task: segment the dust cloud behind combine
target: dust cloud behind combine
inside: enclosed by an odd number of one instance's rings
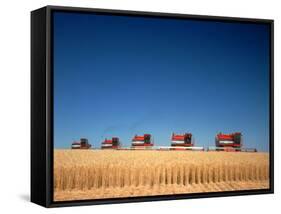
[[[269,153],[221,152],[167,151],[159,151],[153,150],[149,151],[99,150],[54,150],[54,201],[80,200],[87,199],[114,198],[139,196],[162,195],[205,192],[214,192],[257,189],[269,189]]]

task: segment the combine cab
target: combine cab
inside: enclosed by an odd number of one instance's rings
[[[134,149],[151,149],[153,146],[154,145],[151,139],[151,135],[149,134],[145,134],[142,136],[135,135],[133,139],[132,140],[132,144],[131,148]]]
[[[89,144],[88,139],[84,138],[81,138],[79,142],[75,141],[77,142],[73,142],[71,148],[74,149],[89,149],[91,148],[91,144]]]
[[[252,152],[257,152],[257,150],[253,148],[242,148],[243,144],[242,138],[242,134],[240,132],[237,132],[229,134],[224,134],[220,133],[216,135],[215,141],[216,147],[209,147],[208,151],[209,150],[222,151],[237,152],[235,151]]]
[[[102,143],[101,149],[119,149],[120,147],[120,142],[118,137],[114,137],[110,140],[111,139],[106,139],[105,137],[105,139]]]

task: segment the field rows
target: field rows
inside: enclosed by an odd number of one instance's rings
[[[175,151],[87,151],[55,150],[54,178],[55,200],[72,200],[77,197],[87,198],[126,197],[130,196],[172,194],[181,193],[204,192],[268,188],[269,172],[269,160],[268,154],[264,153],[201,152]]]

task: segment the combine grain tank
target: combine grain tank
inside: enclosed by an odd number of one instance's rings
[[[131,148],[134,149],[150,149],[152,148],[154,144],[153,144],[151,135],[149,134],[145,134],[142,136],[135,135],[133,139],[132,140],[132,144]]]
[[[120,142],[118,137],[112,137],[112,139],[108,139],[104,138],[106,139],[102,142],[101,148],[104,149],[116,149],[120,148]]]
[[[81,138],[79,142],[76,141],[72,143],[72,144],[71,148],[74,149],[89,149],[91,148],[91,144],[89,144],[88,139],[84,138]]]

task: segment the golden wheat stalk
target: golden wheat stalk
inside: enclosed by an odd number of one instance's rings
[[[216,153],[178,152],[148,151],[75,151],[60,150],[55,151],[54,178],[54,188],[57,190],[84,190],[114,188],[123,188],[143,186],[151,188],[158,188],[170,185],[175,185],[186,186],[196,184],[207,184],[223,182],[264,181],[269,179],[269,172],[268,157],[259,154],[235,153],[228,153],[220,152]]]

